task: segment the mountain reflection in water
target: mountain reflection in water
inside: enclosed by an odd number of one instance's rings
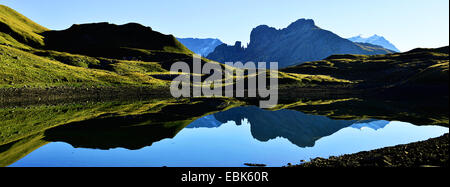
[[[449,128],[437,126],[418,126],[408,123],[379,120],[335,120],[328,117],[308,114],[292,110],[267,111],[253,106],[235,108],[192,119],[180,116],[175,118],[165,112],[166,116],[157,113],[143,115],[136,117],[131,116],[100,118],[60,126],[46,130],[43,134],[41,140],[49,143],[30,153],[9,166],[243,166],[243,163],[262,163],[271,166],[281,166],[290,162],[295,163],[312,158],[333,156],[352,153],[424,140],[447,133]]]
[[[376,130],[384,127],[390,122],[382,120],[366,120],[362,121],[352,120],[334,120],[327,117],[305,114],[301,112],[290,110],[267,111],[254,106],[247,107],[238,107],[201,118],[191,123],[187,128],[215,128],[232,120],[237,125],[241,125],[243,120],[247,119],[250,126],[251,133],[254,138],[259,141],[264,142],[280,137],[287,139],[294,144],[300,147],[313,147],[316,141],[323,137],[331,135],[343,128],[350,127],[359,128],[367,127]]]

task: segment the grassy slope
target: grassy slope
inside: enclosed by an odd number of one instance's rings
[[[13,32],[6,34],[0,31],[0,43],[12,45],[20,47],[27,47],[23,43],[27,44],[36,45],[44,45],[43,37],[39,33],[49,30],[43,27],[27,18],[14,10],[4,5],[0,5],[0,24],[1,31],[7,27]]]
[[[153,78],[150,74],[158,73],[167,74],[167,70],[163,69],[158,62],[144,62],[136,59],[132,60],[118,60],[108,59],[48,50],[40,49],[44,44],[44,37],[38,34],[48,30],[37,24],[15,11],[5,6],[0,5],[0,22],[3,26],[0,32],[0,88],[9,87],[40,87],[63,86],[146,86],[168,86],[168,81]],[[175,41],[175,47],[168,47],[164,52],[169,54],[176,53],[183,56],[190,56],[191,52],[183,46],[177,41]],[[133,49],[150,53],[154,53],[149,50]],[[171,61],[170,57],[162,57],[167,60]]]
[[[89,119],[107,113],[126,112],[140,107],[144,103],[136,103],[132,105],[116,105],[118,104],[113,102],[111,103],[105,103],[97,104],[93,103],[89,104],[72,104],[52,106],[33,106],[25,108],[20,107],[18,108],[6,108],[0,109],[1,118],[0,129],[0,146],[20,139],[43,131],[50,128],[64,124]]]
[[[148,62],[136,60],[119,60],[104,58],[97,58],[86,56],[54,51],[40,50],[33,50],[32,53],[20,50],[13,47],[4,46],[0,45],[0,83],[0,87],[21,87],[25,86],[36,87],[65,86],[146,86],[150,85],[155,86],[168,86],[171,79],[161,78],[171,73],[167,69],[169,64],[180,60],[191,61],[192,57],[184,54],[179,54],[184,58],[178,59],[174,58],[171,60],[159,62]],[[290,73],[285,73],[279,72],[280,84],[292,86],[312,86],[320,84],[329,84],[350,83],[352,82],[323,75],[309,75]],[[219,65],[223,68],[232,68],[221,64]],[[204,62],[217,63],[205,59]]]
[[[165,47],[161,50],[153,50],[124,47],[108,53],[91,56],[44,49],[39,47],[29,47],[29,44],[38,44],[43,45],[43,37],[38,34],[48,30],[5,6],[1,6],[0,17],[3,23],[12,29],[15,33],[5,32],[0,32],[0,77],[0,87],[24,87],[79,86],[149,86],[168,86],[171,79],[178,75],[168,75],[171,64],[178,61],[192,62],[192,52],[176,40],[171,42],[173,46]],[[327,76],[306,75],[291,73],[279,73],[280,84],[288,86],[309,87],[324,84],[331,84],[350,83],[352,82]],[[201,62],[217,63],[203,58]],[[131,57],[127,60],[120,60],[122,56]],[[233,68],[219,63],[222,68]],[[107,25],[114,28],[119,26]],[[234,77],[238,79],[247,77]],[[171,37],[164,35],[166,39]]]
[[[139,65],[132,65],[123,69],[129,68],[127,72],[114,72],[103,70],[72,66],[53,60],[35,55],[12,47],[2,46],[0,45],[0,87],[23,87],[24,85],[29,86],[41,87],[58,86],[79,86],[83,85],[94,86],[117,86],[122,85],[140,86],[144,83],[155,85],[165,85],[164,81],[158,80],[135,71],[129,70]],[[124,63],[133,64],[138,62],[127,62],[121,61],[116,64],[120,70],[120,66]]]
[[[42,140],[43,136],[41,133],[40,133],[25,138],[9,144],[4,145],[0,145],[0,167],[5,167],[19,160],[40,147],[48,143],[44,140]]]
[[[448,84],[448,70],[449,58],[448,47],[434,49],[419,49],[404,53],[399,53],[383,55],[365,56],[367,55],[335,55],[321,61],[309,62],[297,66],[286,68],[280,71],[291,73],[302,73],[316,75],[325,75],[351,81],[356,83],[363,88],[374,87],[379,87],[386,88],[400,86],[416,86],[419,84],[425,86],[442,86]]]

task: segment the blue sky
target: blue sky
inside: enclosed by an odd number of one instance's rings
[[[75,23],[101,22],[105,21],[118,24],[133,22],[141,23],[163,33],[172,34],[178,37],[202,37],[218,38],[227,43],[231,44],[238,40],[248,44],[251,30],[262,23],[276,28],[283,28],[299,18],[313,18],[318,26],[331,31],[345,38],[361,34],[366,37],[375,34],[384,36],[400,49],[404,51],[419,47],[438,47],[449,45],[449,0],[443,0],[305,0],[188,0],[161,0],[157,1],[149,0],[55,0],[2,0],[1,4],[9,6],[47,28],[56,30],[68,28]]]

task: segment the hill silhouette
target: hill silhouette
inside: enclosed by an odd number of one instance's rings
[[[321,61],[307,62],[303,64],[283,69],[281,71],[289,73],[293,73],[317,75],[326,75],[341,79],[357,82],[357,86],[363,89],[376,88],[380,90],[398,90],[407,91],[409,95],[413,94],[422,93],[428,95],[448,95],[449,91],[448,87],[449,75],[449,46],[433,49],[416,49],[403,53],[370,56],[364,55],[333,55]]]
[[[45,48],[54,50],[87,55],[92,56],[115,57],[119,57],[117,52],[122,50],[127,51],[127,49],[140,49],[152,51],[182,53],[190,54],[191,52],[179,42],[176,38],[171,35],[165,35],[155,31],[148,27],[135,23],[130,23],[122,25],[118,25],[106,23],[94,23],[88,24],[74,25],[66,30],[58,31],[47,31],[43,33],[45,44]]]

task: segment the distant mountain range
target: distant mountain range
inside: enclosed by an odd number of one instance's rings
[[[229,46],[225,44],[220,45],[206,58],[220,62],[234,62],[239,61],[246,62],[250,61],[257,62],[278,62],[280,68],[300,64],[304,62],[321,60],[335,54],[361,54],[368,55],[393,53],[393,51],[378,46],[352,42],[337,35],[332,32],[322,29],[315,25],[314,21],[310,19],[301,19],[292,23],[286,28],[280,30],[266,25],[261,25],[253,29],[250,36],[250,42],[247,48],[241,47],[241,42],[236,42],[235,46]]]
[[[385,48],[396,52],[400,52],[400,50],[395,47],[392,43],[387,40],[382,36],[374,35],[370,37],[366,38],[365,38],[360,35],[355,37],[347,38],[351,41],[359,43],[367,43],[380,46]]]
[[[350,127],[358,129],[369,128],[375,130],[383,129],[384,128],[390,123],[389,121],[381,120],[376,120],[372,121],[368,121],[354,124]]]
[[[224,43],[218,39],[206,38],[205,39],[199,38],[177,38],[181,43],[195,53],[205,57],[209,55],[212,51],[213,52],[216,47]]]

